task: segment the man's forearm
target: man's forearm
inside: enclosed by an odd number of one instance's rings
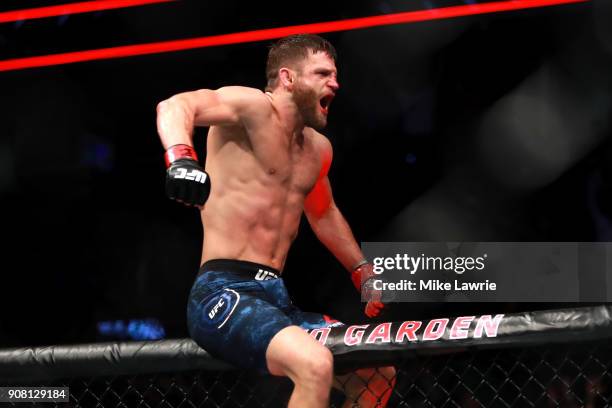
[[[317,237],[340,262],[348,271],[352,272],[360,263],[364,258],[363,254],[346,220],[338,208],[334,205],[327,210],[322,216],[316,218],[308,217],[311,226]]]
[[[164,148],[167,149],[174,145],[182,144],[192,146],[192,138],[194,123],[194,114],[187,103],[180,100],[180,97],[175,96],[158,104],[157,109],[157,127],[160,139]]]

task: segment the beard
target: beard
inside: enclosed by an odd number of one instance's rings
[[[321,113],[318,95],[313,89],[305,86],[299,81],[294,85],[293,98],[299,112],[303,119],[305,125],[316,130],[321,130],[327,125],[327,119],[323,113]]]

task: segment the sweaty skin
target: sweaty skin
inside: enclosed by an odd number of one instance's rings
[[[293,133],[284,128],[273,105],[273,97],[268,93],[252,96],[258,108],[249,119],[255,123],[247,129],[241,126],[212,126],[209,132],[205,167],[211,178],[212,186],[210,197],[200,212],[205,231],[202,261],[218,258],[246,260],[266,265],[282,270],[291,244],[296,237],[306,197],[318,181],[322,181],[327,172],[331,158],[331,146],[325,137],[306,126],[301,133]]]
[[[192,145],[193,127],[209,125],[205,168],[211,179],[210,196],[200,211],[204,230],[202,263],[212,259],[229,259],[249,261],[283,270],[289,248],[297,234],[302,212],[306,216],[316,236],[350,272],[364,258],[348,224],[335,204],[327,175],[332,161],[332,147],[328,140],[314,129],[325,128],[329,105],[339,87],[334,60],[325,52],[312,52],[298,64],[280,68],[272,93],[244,87],[226,87],[215,90],[201,90],[176,95],[158,105],[158,132],[165,149],[177,144]],[[327,407],[331,383],[333,358],[330,352],[311,337],[300,327],[292,325],[284,328],[274,335],[266,349],[266,364],[270,374],[290,377],[295,385],[289,407]],[[353,406],[353,401],[364,406],[385,406],[391,394],[395,373],[393,367],[380,368],[378,378],[373,369],[356,371],[359,381],[353,382],[346,378],[339,379],[348,397],[345,406]],[[376,316],[383,307],[382,303],[369,301],[365,310],[368,316]]]
[[[180,143],[192,145],[193,126],[210,126],[208,137],[205,168],[211,178],[211,193],[200,213],[205,233],[201,262],[217,258],[237,259],[260,263],[282,271],[290,245],[297,235],[301,214],[305,213],[314,232],[348,270],[364,258],[346,221],[334,203],[327,175],[332,159],[332,147],[328,140],[313,128],[321,129],[326,126],[329,104],[338,88],[336,66],[326,53],[313,53],[293,70],[282,68],[280,76],[284,85],[265,93],[255,89],[237,86],[178,94],[158,105],[158,130],[164,148]]]
[[[305,214],[315,234],[349,272],[364,258],[347,222],[335,204],[327,175],[332,159],[332,148],[327,138],[315,130],[325,128],[330,103],[339,87],[335,63],[325,52],[311,53],[295,67],[279,69],[279,83],[273,91],[264,93],[256,89],[234,86],[221,88],[215,91],[206,89],[178,94],[158,104],[158,132],[164,148],[179,144],[192,145],[193,127],[210,126],[205,167],[211,178],[211,192],[207,202],[200,210],[205,233],[201,262],[213,259],[233,259],[255,262],[283,270],[289,248],[297,234],[301,215]],[[379,314],[384,304],[374,299],[366,305],[366,315],[371,317]],[[366,264],[357,271],[369,276],[372,265]]]

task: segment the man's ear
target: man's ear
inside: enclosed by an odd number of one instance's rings
[[[293,90],[293,86],[295,79],[295,72],[288,68],[284,67],[279,69],[279,79],[282,86],[290,91]]]

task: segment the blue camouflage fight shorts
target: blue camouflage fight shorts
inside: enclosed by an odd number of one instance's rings
[[[303,312],[293,305],[283,281],[278,271],[265,265],[244,261],[216,259],[203,264],[191,290],[188,302],[187,319],[190,336],[197,344],[213,356],[240,368],[267,372],[266,351],[271,339],[281,330],[294,324],[306,330],[343,325],[342,323],[322,314]]]

